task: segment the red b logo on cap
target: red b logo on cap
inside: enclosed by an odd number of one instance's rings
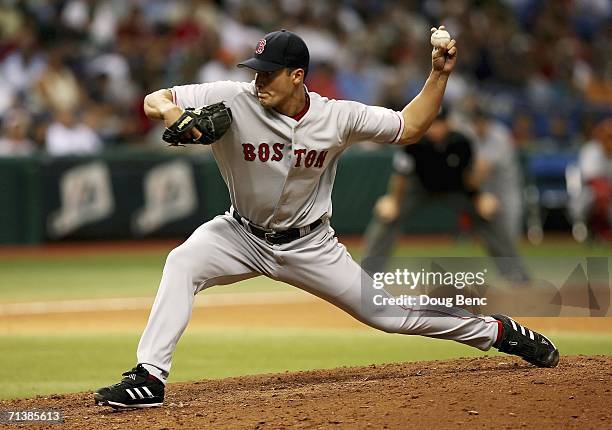
[[[266,43],[266,39],[261,39],[258,43],[257,48],[256,46],[255,54],[260,54],[264,51]]]

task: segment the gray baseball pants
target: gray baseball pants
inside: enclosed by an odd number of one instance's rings
[[[434,315],[429,311],[393,306],[371,308],[362,298],[374,293],[371,279],[352,258],[343,245],[338,242],[327,221],[308,235],[283,245],[272,245],[256,237],[227,212],[202,225],[181,245],[171,251],[166,260],[160,285],[145,329],[138,345],[137,358],[154,375],[165,380],[170,370],[174,350],[191,316],[195,295],[199,292],[215,285],[224,285],[261,275],[290,284],[315,295],[342,309],[363,323],[385,332],[407,334],[454,340],[487,351],[496,339],[498,327],[496,320],[490,317],[478,317],[464,312],[454,314],[447,308]]]

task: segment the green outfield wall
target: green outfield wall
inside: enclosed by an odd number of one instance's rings
[[[140,238],[179,237],[187,236],[200,224],[227,210],[229,203],[226,188],[210,151],[192,151],[175,148],[162,151],[128,149],[109,151],[97,157],[71,157],[53,158],[46,156],[23,159],[0,159],[0,244],[32,244],[55,241]],[[385,191],[391,168],[392,147],[377,151],[365,151],[357,148],[346,152],[339,162],[333,196],[333,212],[332,225],[339,234],[361,234],[369,221],[374,201]],[[406,227],[408,231],[415,231],[425,233],[446,231],[456,225],[455,217],[442,206],[423,208]]]

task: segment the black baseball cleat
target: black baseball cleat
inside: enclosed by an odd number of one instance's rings
[[[106,387],[98,389],[94,394],[96,405],[105,406],[110,406],[116,409],[125,408],[144,408],[160,406],[163,404],[165,386],[160,380],[153,376],[139,363],[136,367],[122,374],[124,377],[119,383]]]
[[[501,322],[502,328],[503,326],[501,337],[493,346],[497,349],[502,352],[519,356],[528,362],[539,367],[556,367],[559,361],[559,352],[553,343],[546,337],[521,325],[508,316],[498,314],[490,316]]]

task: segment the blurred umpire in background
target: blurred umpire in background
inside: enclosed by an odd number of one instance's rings
[[[507,180],[506,173],[496,166],[503,163],[508,154],[498,148],[483,112],[479,111],[476,126],[478,142],[472,142],[466,135],[451,129],[448,117],[448,109],[443,107],[438,116],[424,136],[417,144],[407,146],[396,152],[393,162],[393,172],[390,178],[387,194],[379,198],[374,209],[374,215],[365,233],[365,250],[362,265],[367,272],[384,272],[387,260],[392,253],[397,237],[401,234],[406,219],[416,210],[431,201],[444,202],[447,207],[454,209],[459,213],[467,211],[474,221],[474,229],[483,241],[487,252],[492,257],[510,257],[495,261],[501,275],[514,282],[527,282],[529,277],[518,254],[515,239],[519,226],[510,228],[510,219],[514,221],[513,208],[506,213],[508,202],[500,203],[499,193],[503,188],[502,183]]]

